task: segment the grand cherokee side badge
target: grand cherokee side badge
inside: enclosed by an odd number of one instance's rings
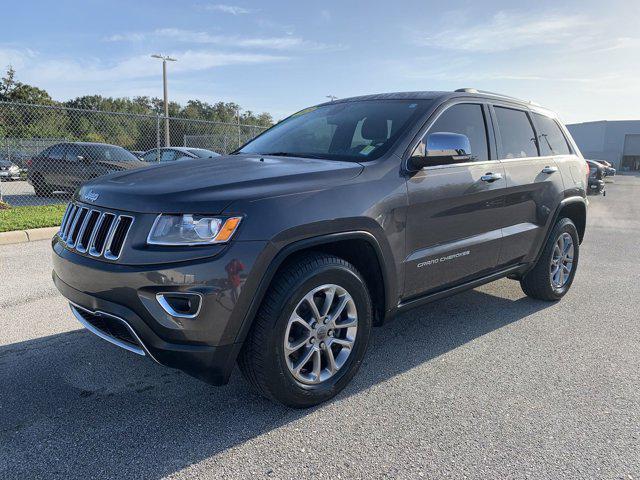
[[[426,266],[430,266],[435,264],[444,262],[468,255],[470,254],[470,250],[466,250],[438,258],[431,259],[417,264],[417,268],[421,268]]]

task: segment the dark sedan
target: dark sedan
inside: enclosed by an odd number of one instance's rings
[[[113,172],[144,167],[148,165],[124,148],[109,144],[81,142],[61,143],[49,147],[27,162],[28,166],[28,181],[34,188],[36,196],[49,196],[55,191],[61,191],[72,192],[83,183],[91,179]]]

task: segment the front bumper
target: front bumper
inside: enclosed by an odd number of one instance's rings
[[[5,180],[19,180],[20,178],[20,174],[19,172],[1,171],[0,172],[0,179]]]
[[[589,181],[588,190],[588,194],[591,195],[599,195],[604,193],[606,186],[604,180],[596,179],[591,179],[590,177]]]
[[[229,246],[224,253],[216,257],[172,264],[144,266],[129,266],[104,262],[78,254],[65,248],[55,237],[53,243],[53,281],[58,289],[71,303],[77,317],[86,326],[94,316],[113,317],[120,320],[125,329],[129,327],[136,342],[130,340],[128,350],[151,357],[162,365],[180,369],[191,375],[213,384],[223,384],[227,382],[242,343],[237,339],[247,311],[244,305],[249,305],[253,295],[251,269],[265,242],[237,242]],[[156,293],[173,292],[198,293],[203,300],[199,314],[194,318],[171,317],[156,300]],[[226,266],[233,260],[239,260],[246,270],[242,283],[230,281]],[[92,331],[107,340],[118,345],[108,328],[97,329],[102,335],[88,327]]]

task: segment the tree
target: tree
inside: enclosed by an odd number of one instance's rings
[[[9,66],[5,75],[0,82],[0,100],[28,103],[50,105],[54,103],[49,94],[43,89],[16,81],[15,76],[15,71],[12,66]]]
[[[83,95],[67,101],[57,102],[43,89],[17,81],[15,71],[10,65],[0,81],[0,100],[11,103],[0,104],[0,137],[29,138],[62,138],[72,141],[96,141],[110,143],[137,150],[144,150],[156,145],[159,125],[156,115],[164,116],[164,101],[158,97],[139,96],[131,98],[123,97],[117,98],[98,95]],[[170,135],[172,144],[184,144],[186,136],[208,138],[222,151],[229,151],[259,133],[260,128],[248,127],[236,128],[235,123],[268,127],[274,123],[271,115],[265,112],[257,115],[250,111],[243,111],[235,102],[222,102],[210,103],[199,100],[189,100],[184,106],[174,101],[168,104],[169,116],[178,119],[170,121]],[[10,104],[16,102],[38,105],[55,105],[63,108],[46,109]],[[115,115],[100,112],[116,112],[130,115]],[[189,120],[204,120],[217,123],[195,122]]]
[[[9,101],[9,96],[15,85],[15,71],[11,65],[9,65],[5,76],[1,78],[0,85],[0,100]]]

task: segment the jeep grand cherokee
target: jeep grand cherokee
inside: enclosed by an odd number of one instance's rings
[[[454,92],[419,92],[370,95],[322,104],[295,113],[228,156],[114,173],[83,185],[76,193],[53,240],[54,283],[71,304],[72,313],[93,333],[123,348],[217,385],[227,382],[236,360],[249,383],[262,395],[293,407],[309,407],[333,397],[351,380],[363,360],[373,325],[380,325],[402,311],[506,276],[519,281],[527,296],[550,301],[562,299],[573,283],[585,228],[587,167],[572,137],[549,109],[497,94],[465,89]]]

